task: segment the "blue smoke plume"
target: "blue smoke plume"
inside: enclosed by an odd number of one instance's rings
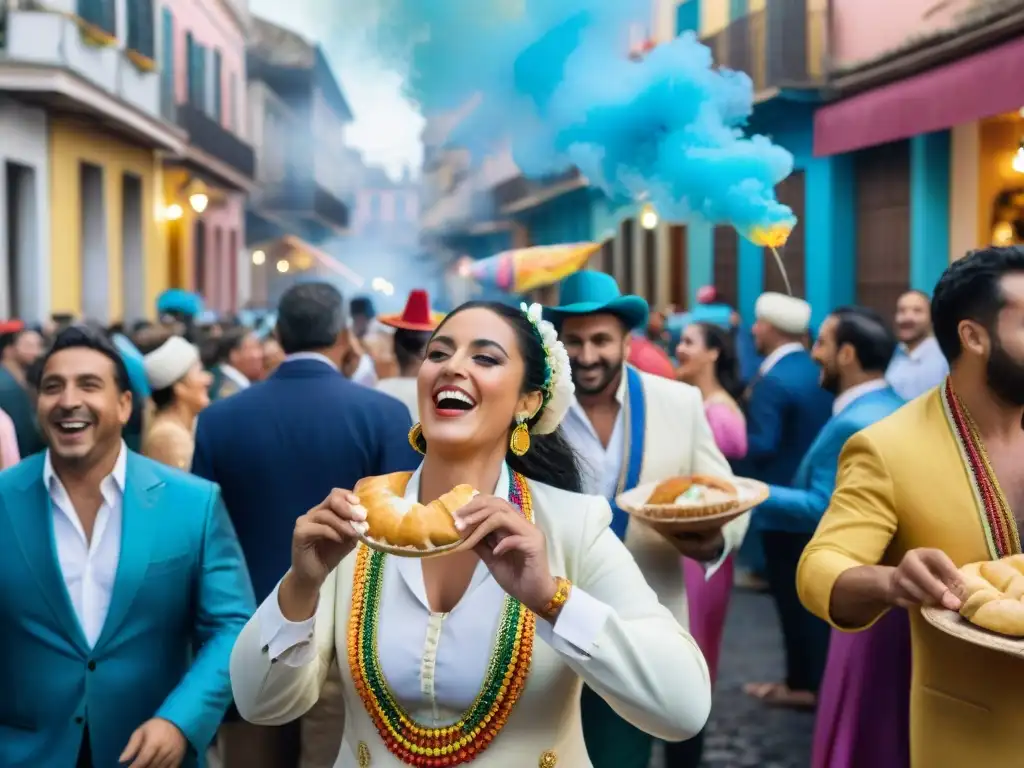
[[[479,157],[510,141],[517,164],[527,177],[545,177],[575,166],[614,202],[648,200],[666,219],[684,221],[698,216],[715,224],[731,224],[745,235],[756,229],[789,228],[796,222],[790,209],[775,200],[774,186],[792,172],[793,156],[763,136],[746,137],[741,129],[752,111],[753,84],[744,73],[713,69],[712,53],[690,32],[655,48],[640,62],[628,58],[629,28],[650,18],[650,0],[377,0],[386,3],[380,15],[377,42],[383,54],[408,69],[408,92],[427,115],[455,109],[477,96],[480,103],[449,139]]]

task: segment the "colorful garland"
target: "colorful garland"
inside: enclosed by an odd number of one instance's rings
[[[962,454],[967,462],[975,492],[981,502],[982,520],[991,557],[998,558],[1022,552],[1018,530],[1010,508],[999,486],[976,426],[953,389],[951,380],[947,378],[943,391],[945,408]]]
[[[487,748],[504,726],[524,687],[531,663],[536,617],[513,597],[506,596],[492,655],[482,688],[474,704],[451,726],[436,728],[420,726],[400,707],[387,684],[379,664],[377,635],[382,579],[386,555],[361,545],[358,551],[354,578],[348,640],[349,664],[355,687],[388,750],[406,765],[428,768],[459,765],[470,762]],[[510,473],[509,499],[531,523],[533,516],[530,494],[524,478],[517,473]]]

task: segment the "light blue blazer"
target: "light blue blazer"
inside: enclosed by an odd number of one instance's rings
[[[891,414],[904,404],[904,400],[888,386],[861,395],[826,422],[798,466],[791,486],[771,485],[769,498],[755,510],[760,530],[772,530],[796,533],[813,533],[827,508],[835,486],[840,452],[849,438],[859,431]]]
[[[88,726],[95,766],[114,767],[133,730],[154,716],[171,721],[184,733],[191,745],[183,766],[196,766],[212,739],[231,700],[228,664],[234,640],[254,610],[254,598],[240,547],[215,485],[130,452],[127,459],[121,552],[108,615],[95,648],[89,649],[70,601],[56,557],[50,498],[43,481],[44,453],[34,455],[0,474],[0,766],[7,768],[69,768],[75,765],[84,727]]]

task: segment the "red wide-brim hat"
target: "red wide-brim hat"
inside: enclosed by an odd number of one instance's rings
[[[438,326],[445,315],[441,313],[431,311],[428,293],[420,288],[410,292],[404,309],[401,314],[379,316],[378,321],[383,324],[398,329],[414,331],[431,332]]]

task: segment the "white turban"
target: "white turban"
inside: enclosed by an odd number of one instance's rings
[[[171,386],[185,376],[188,372],[200,359],[199,350],[180,336],[173,336],[155,350],[144,356],[143,363],[148,382],[153,391],[159,391]]]
[[[755,306],[755,315],[757,319],[765,322],[782,332],[793,335],[799,335],[808,331],[811,314],[811,307],[806,301],[779,293],[771,292],[765,292],[757,300]]]

